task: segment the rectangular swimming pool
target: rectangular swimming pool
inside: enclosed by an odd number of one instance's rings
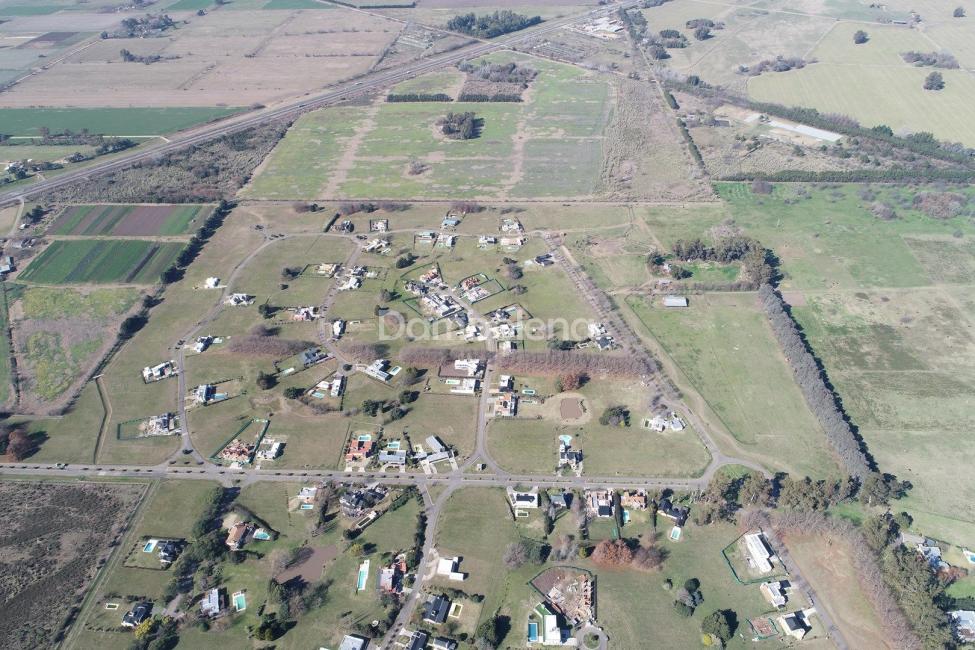
[[[365,589],[368,576],[370,561],[366,560],[360,565],[357,578],[357,592]]]
[[[246,595],[242,592],[238,592],[233,594],[232,598],[234,607],[236,612],[244,611],[246,608]]]
[[[537,627],[537,623],[531,622],[528,625],[528,641],[533,643],[537,642],[538,638]]]

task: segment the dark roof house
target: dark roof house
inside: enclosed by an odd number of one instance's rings
[[[424,605],[422,611],[423,620],[428,623],[438,625],[443,623],[446,619],[450,604],[449,600],[444,595],[438,595],[430,598]]]
[[[129,627],[134,628],[149,618],[151,614],[153,606],[151,602],[145,601],[137,604],[123,616],[121,623],[122,627]]]

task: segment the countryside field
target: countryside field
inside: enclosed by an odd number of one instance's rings
[[[40,284],[87,284],[110,283],[133,284],[154,284],[158,282],[162,272],[170,266],[185,244],[173,242],[156,242],[140,240],[102,240],[89,241],[73,240],[59,240],[54,242],[31,262],[29,266],[20,274],[19,279]]]
[[[385,103],[381,98],[366,109],[338,108],[315,112],[300,118],[243,194],[256,198],[376,198],[377,186],[385,198],[491,198],[549,196],[585,196],[597,193],[602,155],[602,136],[612,98],[612,86],[602,77],[563,65],[508,54],[492,57],[494,61],[515,59],[540,71],[522,103]],[[447,140],[438,134],[435,122],[447,112],[473,111],[484,120],[483,133],[472,141]],[[428,169],[417,176],[408,174],[411,159],[423,163]],[[429,85],[440,85],[444,73],[436,73]]]
[[[188,232],[202,223],[213,206],[159,206],[109,205],[84,205],[68,207],[56,218],[49,231],[52,235],[131,236],[149,236],[156,235],[167,236],[180,235]]]
[[[48,128],[53,134],[67,130],[78,132],[85,130],[91,133],[109,136],[149,136],[162,135],[188,128],[201,123],[231,115],[241,110],[237,108],[205,107],[128,108],[0,108],[0,119],[5,133],[10,135],[39,137],[41,128]]]

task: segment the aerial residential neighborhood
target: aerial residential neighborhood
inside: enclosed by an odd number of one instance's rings
[[[951,650],[975,645],[975,504],[969,439],[975,423],[975,48],[975,5],[897,0],[710,2],[699,0],[505,0],[0,0],[0,498],[4,513],[0,547],[0,648],[338,650],[900,649]]]

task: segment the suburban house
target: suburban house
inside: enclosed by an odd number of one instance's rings
[[[799,640],[803,638],[810,628],[806,620],[804,612],[797,611],[792,613],[778,617],[778,621],[784,633]]]
[[[432,625],[440,625],[445,621],[450,607],[450,601],[443,595],[435,595],[428,599],[424,604],[422,608],[422,617],[423,621]]]
[[[384,359],[377,359],[368,366],[367,366],[361,371],[368,376],[384,383],[387,383],[391,377],[390,373],[387,370],[390,364],[388,360]]]
[[[529,491],[518,491],[510,487],[506,489],[511,507],[518,509],[534,509],[539,507],[540,503],[538,488],[533,488]]]
[[[556,492],[551,494],[550,495],[550,500],[552,504],[558,508],[569,508],[571,504],[572,494],[564,492]]]
[[[745,544],[745,549],[749,565],[762,574],[772,571],[772,566],[771,561],[774,557],[769,548],[762,532],[744,534],[743,540]]]
[[[309,348],[303,351],[299,355],[299,361],[306,368],[316,364],[328,358],[328,354],[318,348],[314,347],[313,348]]]
[[[516,415],[518,398],[516,395],[508,393],[502,393],[495,398],[493,404],[493,413],[494,417],[512,417]]]
[[[464,378],[462,379],[444,380],[451,384],[450,392],[454,394],[467,395],[474,395],[479,386],[479,380],[475,378]]]
[[[667,295],[663,297],[663,303],[664,307],[673,308],[684,308],[688,306],[688,301],[686,297],[674,295]]]
[[[456,650],[458,647],[458,642],[448,637],[436,637],[431,644],[431,650]]]
[[[252,529],[251,523],[243,522],[236,522],[228,531],[228,535],[225,543],[231,551],[236,551],[242,548],[246,542],[247,537],[250,533]]]
[[[413,632],[409,639],[408,643],[403,650],[425,650],[429,636],[426,632],[418,630]]]
[[[560,440],[559,445],[558,467],[569,466],[572,470],[576,470],[582,464],[583,458],[583,454],[581,450],[572,450],[571,443]]]
[[[292,320],[298,322],[307,322],[316,320],[320,315],[319,307],[313,306],[309,306],[307,307],[299,307],[295,308],[292,314]]]
[[[962,643],[971,643],[975,642],[975,611],[967,610],[956,610],[948,612],[955,637]]]
[[[452,581],[462,581],[466,579],[467,574],[458,571],[460,560],[459,556],[451,558],[440,558],[437,567],[437,575],[446,577]]]
[[[923,541],[915,546],[917,553],[923,557],[927,562],[932,571],[936,572],[940,570],[948,569],[950,565],[942,559],[942,551],[938,545],[933,541],[925,538]]]
[[[389,248],[389,242],[383,239],[375,238],[367,243],[364,247],[364,251],[367,252],[381,254],[388,252]]]
[[[588,510],[591,514],[599,518],[608,518],[614,515],[613,495],[611,491],[607,490],[594,490],[586,493]]]
[[[401,555],[390,565],[381,569],[379,583],[380,589],[383,593],[398,594],[402,592],[403,586],[403,578],[407,571],[405,555]]]
[[[689,514],[689,507],[674,505],[670,499],[663,499],[658,506],[657,513],[674,521],[676,526],[680,527],[685,524]]]
[[[218,277],[209,277],[205,279],[204,287],[208,289],[214,289],[219,287],[219,281],[220,281]]]
[[[467,377],[478,377],[481,366],[481,360],[478,358],[469,358],[467,359],[459,359],[455,360],[453,365],[455,370]]]
[[[363,436],[353,436],[353,439],[350,441],[348,450],[345,457],[347,461],[361,460],[366,458],[372,454],[374,449],[374,442],[371,437],[367,439]]]
[[[332,337],[337,340],[341,338],[345,330],[346,322],[342,319],[338,319],[332,322]]]
[[[345,375],[337,374],[330,379],[323,380],[318,383],[312,391],[312,394],[319,398],[319,395],[315,395],[315,391],[327,391],[328,395],[334,398],[339,397],[343,394],[345,386]]]
[[[778,609],[782,609],[785,605],[787,600],[785,587],[782,581],[770,581],[764,582],[760,585],[760,590],[764,598],[772,605]]]
[[[663,416],[659,415],[655,416],[650,420],[644,424],[645,427],[658,432],[662,432],[669,428],[673,431],[682,431],[686,426],[683,420],[678,416],[676,412],[672,412],[669,416]]]
[[[387,232],[389,228],[389,224],[388,219],[381,219],[377,220],[370,220],[370,232]]]
[[[638,490],[624,491],[621,494],[621,506],[626,509],[643,511],[647,509],[647,495],[645,490],[639,489]]]
[[[316,271],[317,274],[322,275],[329,278],[334,276],[339,270],[341,265],[337,263],[322,263],[317,266]]]
[[[182,549],[182,544],[176,540],[165,540],[158,543],[158,556],[161,563],[165,565],[171,564],[173,562],[177,559]]]
[[[216,395],[216,386],[209,384],[204,384],[196,387],[193,393],[196,403],[204,405],[208,404]]]
[[[534,614],[541,619],[541,628],[536,624],[529,623],[529,630],[528,645],[557,646],[563,645],[567,639],[568,634],[561,629],[558,624],[558,617],[544,604],[540,604],[534,609]]]
[[[265,439],[260,449],[257,452],[257,456],[263,460],[273,460],[281,455],[284,443],[279,441]]]
[[[177,369],[175,360],[170,360],[151,367],[145,367],[142,372],[143,378],[145,383],[149,383],[161,380],[174,375],[177,373]]]
[[[234,293],[229,296],[225,302],[226,305],[231,306],[247,306],[253,304],[254,300],[254,296],[242,293]]]
[[[442,229],[453,229],[460,225],[461,220],[456,217],[452,215],[448,214],[442,221],[441,225]]]
[[[179,422],[175,414],[169,413],[165,413],[157,416],[151,416],[145,421],[143,435],[149,436],[164,435],[173,435],[179,432]]]
[[[149,618],[151,614],[153,606],[151,602],[144,601],[135,605],[132,609],[125,613],[121,621],[121,627],[135,628]]]
[[[497,244],[497,237],[488,235],[481,235],[478,239],[478,244],[481,248]]]
[[[206,593],[200,605],[201,615],[212,618],[219,615],[223,608],[221,593],[219,588],[213,588]]]
[[[387,448],[381,451],[378,456],[378,462],[381,464],[389,464],[402,467],[406,465],[408,457],[408,453],[407,450],[398,448],[394,449]]]
[[[366,638],[352,635],[345,635],[338,650],[363,650],[367,647],[368,641]]]
[[[204,352],[213,342],[214,338],[211,336],[202,336],[197,338],[193,348],[195,352],[200,353]]]

